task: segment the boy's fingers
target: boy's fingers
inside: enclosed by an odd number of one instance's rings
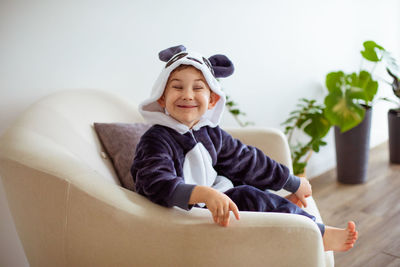
[[[236,219],[239,220],[239,212],[237,207],[235,203],[233,202],[234,201],[230,202],[230,207],[229,205],[230,210],[232,210],[234,214]]]
[[[218,210],[218,212],[219,222],[223,222],[224,218],[224,209],[223,205],[220,204]]]
[[[210,210],[212,214],[213,219],[215,223],[218,223],[218,209],[216,208],[212,210]]]
[[[224,221],[226,224],[229,220],[230,215],[229,210],[229,205],[225,205],[224,208]]]
[[[307,207],[307,202],[305,198],[303,197],[301,197],[300,200],[304,207]]]
[[[229,219],[230,215],[229,211],[228,211],[225,216],[224,218],[223,225],[224,226],[228,226],[229,222]]]
[[[305,207],[304,206],[303,204],[299,199],[296,203],[296,205],[300,207],[301,208]]]
[[[213,211],[213,217],[215,222],[218,223],[218,215],[217,211],[218,213],[217,209]]]
[[[215,223],[218,223],[218,217],[215,215],[213,215],[213,219]]]

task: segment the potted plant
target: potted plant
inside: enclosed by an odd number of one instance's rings
[[[389,146],[390,162],[395,163],[400,163],[400,80],[398,75],[394,74],[394,71],[387,68],[387,71],[392,78],[393,78],[393,82],[391,84],[394,93],[397,98],[398,96],[397,108],[389,109],[388,114],[388,118],[389,140]]]
[[[298,176],[305,177],[305,168],[313,152],[319,152],[321,146],[325,146],[327,144],[322,140],[327,134],[331,126],[330,122],[325,118],[324,111],[324,106],[316,104],[316,100],[308,100],[304,98],[299,100],[300,104],[297,104],[298,109],[291,112],[289,118],[281,125],[287,125],[284,132],[288,138],[293,164],[293,173]],[[293,135],[295,131],[304,132],[308,137],[308,142],[303,142],[293,139]]]
[[[335,128],[335,139],[337,166],[337,175],[340,182],[348,184],[356,184],[366,182],[366,177],[369,149],[369,145],[371,122],[371,116],[374,99],[378,89],[378,82],[373,79],[373,73],[377,64],[383,60],[385,53],[385,49],[381,46],[372,41],[367,41],[363,43],[364,49],[361,53],[362,57],[367,60],[374,63],[373,68],[369,71],[361,68],[359,72],[347,73],[340,71],[328,73],[326,77],[326,86],[328,90],[328,94],[325,99],[325,116]]]

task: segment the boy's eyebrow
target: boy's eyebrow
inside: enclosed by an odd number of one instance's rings
[[[172,79],[168,82],[177,81],[181,81],[181,80],[177,78],[174,78]],[[196,81],[200,81],[205,82],[205,80],[200,78],[198,79],[193,80]]]
[[[205,84],[207,84],[205,80],[201,78],[193,80],[196,82],[200,82],[199,81]]]

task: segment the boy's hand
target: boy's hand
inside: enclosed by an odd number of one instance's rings
[[[304,207],[302,203],[297,196],[293,193],[285,197],[288,200],[299,207],[302,208]]]
[[[208,192],[208,196],[206,199],[205,204],[212,214],[214,222],[222,226],[228,226],[229,224],[230,211],[232,210],[237,220],[239,220],[239,214],[238,209],[235,203],[226,195],[216,190],[212,189],[213,190]]]
[[[233,212],[237,220],[239,220],[239,214],[238,209],[235,203],[226,195],[210,187],[202,186],[196,186],[193,191],[190,199],[189,204],[201,203],[205,203],[208,208],[212,214],[214,222],[222,226],[228,226],[229,224],[230,211],[234,211]]]
[[[300,200],[304,207],[307,207],[307,203],[306,198],[312,195],[312,191],[311,186],[309,182],[306,178],[302,177],[300,179],[300,185],[298,189],[295,193],[295,194],[299,200]]]

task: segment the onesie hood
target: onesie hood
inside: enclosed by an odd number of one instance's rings
[[[139,111],[147,122],[151,124],[159,124],[173,129],[183,134],[190,130],[189,127],[179,122],[167,114],[166,110],[160,106],[157,100],[163,95],[170,73],[180,65],[190,65],[201,71],[208,85],[212,91],[220,96],[220,98],[215,106],[204,114],[198,123],[193,126],[194,131],[204,126],[214,127],[218,126],[225,107],[226,97],[222,90],[217,78],[228,77],[233,73],[234,67],[231,61],[224,55],[215,55],[207,59],[199,53],[192,51],[187,51],[184,46],[180,45],[163,50],[158,54],[161,61],[167,62],[153,86],[150,97],[144,101],[139,106]]]

